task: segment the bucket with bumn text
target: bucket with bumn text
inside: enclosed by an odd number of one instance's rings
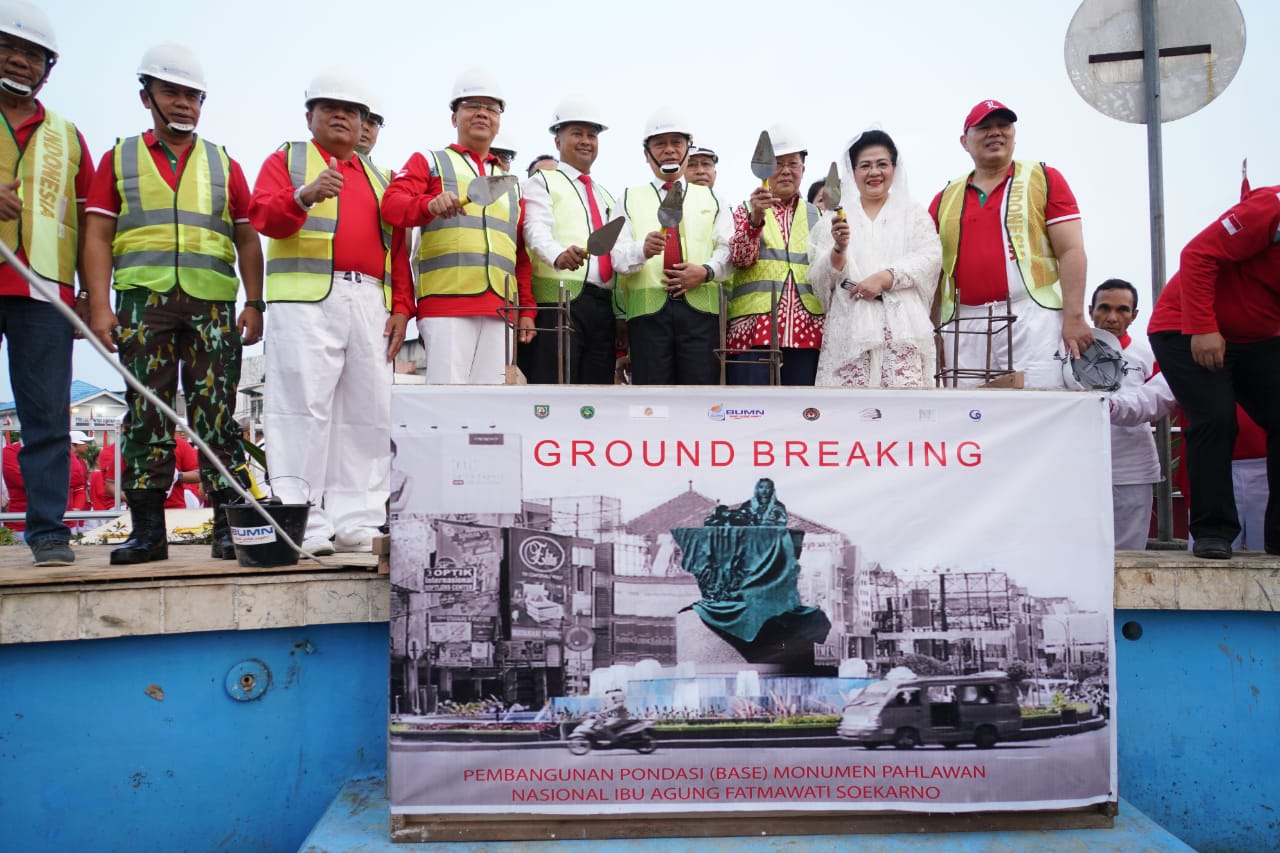
[[[261,503],[273,522],[268,524],[251,504],[229,504],[225,508],[237,559],[242,568],[263,568],[296,565],[300,555],[280,537],[281,530],[297,543],[301,543],[304,536],[310,504]]]

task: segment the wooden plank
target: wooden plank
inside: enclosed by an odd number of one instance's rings
[[[683,813],[644,815],[541,816],[537,815],[391,815],[390,830],[392,842],[559,840],[623,838],[761,837],[795,835],[1015,831],[1113,828],[1117,803],[1104,803],[1079,809],[1055,811],[939,813],[864,812],[855,814],[827,812]]]
[[[77,559],[74,565],[63,567],[34,567],[28,547],[20,545],[0,548],[0,587],[67,584],[108,581],[129,581],[205,577],[230,577],[252,575],[275,575],[324,571],[378,570],[378,557],[372,553],[336,554],[317,561],[302,559],[296,565],[267,568],[249,568],[240,566],[237,560],[215,560],[210,558],[210,545],[170,545],[168,560],[131,565],[110,565],[109,555],[113,545],[72,545]]]

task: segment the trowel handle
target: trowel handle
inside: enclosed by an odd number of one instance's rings
[[[842,206],[837,206],[834,210],[836,222],[842,222],[846,220],[846,217]]]

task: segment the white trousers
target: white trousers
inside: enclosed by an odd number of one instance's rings
[[[1232,460],[1232,479],[1237,510],[1242,531],[1233,544],[1233,548],[1261,552],[1265,550],[1264,533],[1264,517],[1269,495],[1265,458]]]
[[[336,534],[356,538],[373,534],[384,523],[390,473],[390,409],[392,366],[387,360],[384,330],[388,316],[380,284],[345,281],[337,273],[328,298],[316,303],[272,303],[266,315],[264,425],[268,465],[275,493],[288,503],[312,502],[305,538],[326,540]]]
[[[418,319],[417,324],[424,346],[426,364],[425,381],[429,384],[503,384],[505,380],[506,343],[508,328],[505,321],[495,316],[427,317]]]
[[[1014,299],[1011,304],[1012,312],[1018,319],[1012,323],[1012,370],[1024,372],[1025,388],[1064,388],[1060,361],[1054,357],[1062,350],[1062,312],[1044,308],[1024,294],[1022,299]],[[957,336],[959,358],[955,361],[960,369],[984,369],[988,364],[988,344],[990,348],[990,368],[996,370],[1007,370],[1010,332],[1003,329],[988,336],[988,306],[997,316],[1005,313],[1006,304],[1001,301],[980,306],[957,305],[960,328],[983,334],[956,334],[949,323],[942,333],[943,360],[950,368]],[[985,383],[985,378],[967,377],[957,380],[957,387],[973,387]]]
[[[1146,550],[1151,519],[1154,493],[1152,484],[1112,485],[1114,537],[1114,548],[1118,551],[1141,551]]]

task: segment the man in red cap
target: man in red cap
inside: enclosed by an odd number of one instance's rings
[[[1068,184],[1058,171],[1035,161],[1014,161],[1016,113],[996,100],[984,100],[975,105],[966,117],[960,142],[975,165],[972,172],[949,183],[930,206],[944,246],[938,322],[943,333],[944,385],[979,385],[1007,372],[1006,366],[1023,374],[1028,387],[1062,387],[1061,372],[1054,356],[1077,355],[1091,343],[1092,336],[1084,311],[1086,264],[1079,210]],[[987,320],[1010,313],[1018,319],[1006,333],[1003,323]]]

